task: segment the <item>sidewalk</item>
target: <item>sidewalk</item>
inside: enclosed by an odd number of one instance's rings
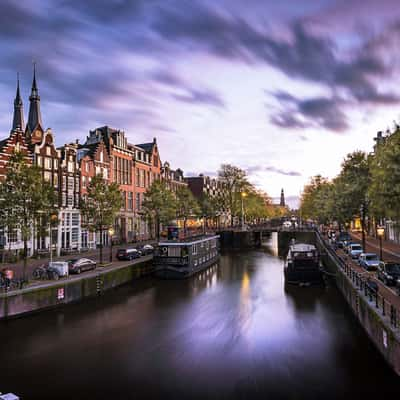
[[[59,257],[53,256],[53,261],[62,261],[79,258],[89,258],[99,262],[100,249],[98,248],[96,249],[90,249],[89,251],[77,252],[62,256]],[[0,269],[6,268],[10,269],[14,271],[14,278],[17,279],[22,278],[23,274],[23,260],[21,260],[16,263],[8,263],[0,264]],[[32,273],[34,269],[41,265],[45,264],[49,262],[49,257],[45,257],[38,259],[32,258],[28,258],[27,271],[28,280],[32,277]],[[153,240],[144,241],[118,245],[113,245],[113,258],[115,261],[116,253],[120,248],[141,247],[146,244],[152,244],[157,242]],[[104,262],[108,261],[110,257],[110,247],[103,247],[103,258]]]
[[[383,259],[385,260],[400,261],[400,244],[385,240],[382,240],[382,247]],[[380,246],[379,239],[370,236],[366,236],[366,251],[376,253],[379,257],[380,250]],[[351,236],[355,238],[360,244],[362,241],[361,233],[357,233],[351,232]]]

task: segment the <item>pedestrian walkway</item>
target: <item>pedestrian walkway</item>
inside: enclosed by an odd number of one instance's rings
[[[382,240],[382,247],[383,259],[386,260],[400,261],[400,245],[396,243],[386,240]],[[379,239],[371,236],[366,236],[366,252],[373,252],[379,255],[380,251],[380,243]],[[351,234],[353,238],[354,238],[361,243],[362,239],[361,234],[352,232]]]
[[[84,257],[85,258],[89,258],[99,262],[99,257],[100,249],[98,248],[96,249],[91,249],[87,251],[70,253],[72,254],[57,257],[53,257],[53,261],[62,261]],[[23,261],[22,259],[15,263],[8,263],[0,264],[0,269],[6,268],[13,270],[14,274],[14,278],[18,279],[22,278],[23,274]],[[49,257],[44,257],[39,259],[33,258],[28,258],[27,273],[28,279],[30,279],[32,275],[33,270],[39,266],[49,262]],[[115,258],[115,255],[119,248],[136,247],[141,247],[146,244],[152,244],[156,243],[155,240],[147,240],[149,241],[144,241],[127,244],[113,246],[113,258]],[[105,262],[109,260],[110,256],[110,247],[103,247],[103,259]]]

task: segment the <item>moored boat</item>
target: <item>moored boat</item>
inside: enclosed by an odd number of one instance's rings
[[[285,283],[304,285],[311,284],[319,284],[323,282],[323,278],[322,271],[320,267],[320,259],[318,250],[314,245],[301,243],[295,243],[290,245],[284,268]]]
[[[216,263],[219,257],[218,241],[219,235],[204,235],[179,241],[175,240],[159,242],[158,247],[153,259],[155,270],[155,276],[168,279],[177,279],[186,278]]]

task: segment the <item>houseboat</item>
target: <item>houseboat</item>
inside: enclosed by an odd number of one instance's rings
[[[218,235],[203,236],[181,240],[171,240],[160,242],[153,259],[155,270],[155,276],[167,279],[177,279],[186,278],[198,272],[203,270],[217,262],[219,257],[218,241],[219,237]]]
[[[304,285],[313,284],[319,284],[323,282],[322,270],[321,270],[319,253],[315,246],[310,244],[294,243],[289,246],[288,256],[287,256],[284,269],[285,283]]]

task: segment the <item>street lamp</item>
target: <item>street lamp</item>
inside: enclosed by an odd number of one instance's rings
[[[381,261],[383,261],[382,248],[382,239],[384,235],[385,231],[385,228],[382,226],[381,226],[377,228],[377,233],[379,238],[380,248],[380,257]]]
[[[108,229],[108,233],[110,238],[110,255],[109,260],[111,264],[112,261],[112,257],[113,253],[112,252],[113,240],[113,236],[115,232],[113,227],[111,227]]]
[[[247,195],[247,193],[245,192],[241,192],[241,200],[242,216],[242,222],[241,227],[242,225],[242,232],[244,229],[244,199]]]

